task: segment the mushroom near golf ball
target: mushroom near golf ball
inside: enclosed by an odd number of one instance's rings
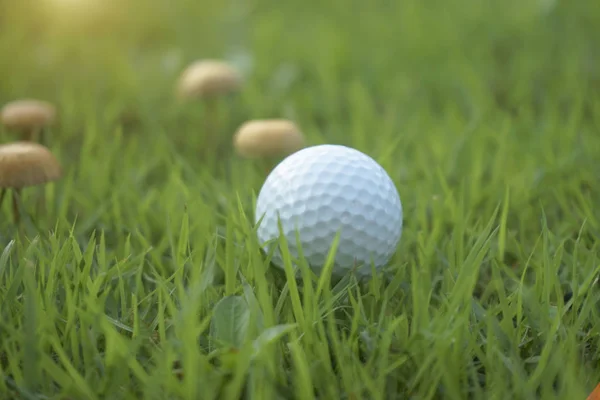
[[[3,107],[0,116],[3,125],[8,129],[21,132],[26,140],[32,140],[33,134],[54,123],[56,116],[56,108],[51,104],[44,101],[28,99],[14,101],[7,104]]]
[[[296,124],[291,121],[282,119],[269,119],[265,120],[254,120],[246,122],[240,126],[234,136],[234,146],[238,153],[244,157],[251,158],[286,156],[299,150],[305,146],[304,136]]]
[[[399,194],[392,180],[386,172],[375,160],[358,150],[340,145],[318,145],[303,149],[287,157],[268,176],[261,189],[256,203],[255,222],[260,224],[257,230],[259,240],[267,252],[270,246],[278,246],[276,239],[270,244],[264,244],[279,237],[278,218],[292,257],[297,258],[299,253],[295,238],[297,231],[304,256],[311,268],[317,272],[323,267],[335,236],[339,231],[340,237],[333,272],[337,276],[353,269],[360,275],[368,275],[371,271],[371,265],[380,268],[387,264],[395,252],[401,236],[403,212]],[[272,260],[279,267],[283,266],[280,250],[276,247]]]
[[[31,142],[15,142],[7,144],[0,145],[0,202],[3,200],[7,190],[12,190],[13,198],[13,210],[15,221],[18,222],[19,218],[19,213],[17,205],[17,199],[22,189],[26,187],[42,185],[59,179],[62,175],[62,169],[59,163],[49,149],[42,145]]]
[[[189,65],[182,73],[178,81],[177,90],[178,96],[183,99],[190,99],[211,97],[236,91],[241,87],[242,80],[240,74],[231,66],[223,61],[213,60],[200,60]]]

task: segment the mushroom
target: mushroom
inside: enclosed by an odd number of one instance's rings
[[[241,86],[242,80],[240,74],[231,66],[223,61],[207,59],[196,61],[191,64],[184,70],[180,76],[177,88],[177,92],[179,97],[186,100],[201,98],[208,98],[226,94],[237,91]]]
[[[239,72],[234,68],[225,62],[211,59],[206,59],[193,62],[181,73],[177,86],[177,95],[180,100],[188,101],[201,99],[205,101],[205,129],[209,138],[213,138],[219,128],[219,114],[218,101],[221,97],[237,91],[241,88],[242,82],[242,78]]]
[[[286,156],[299,150],[305,146],[305,140],[303,134],[293,121],[282,119],[264,119],[247,121],[239,127],[233,138],[234,146],[237,152],[244,157],[249,158],[267,158],[281,156]]]
[[[23,141],[0,145],[0,206],[7,191],[12,189],[13,213],[15,223],[19,223],[20,217],[18,201],[22,189],[26,187],[42,185],[59,179],[62,175],[62,169],[59,163],[49,149],[38,143]]]
[[[7,103],[2,109],[0,113],[0,118],[3,124],[7,129],[17,131],[21,133],[24,140],[30,141],[34,140],[34,137],[39,134],[39,140],[43,143],[43,134],[44,128],[53,124],[56,118],[56,108],[51,104],[44,101],[29,99],[23,99]]]

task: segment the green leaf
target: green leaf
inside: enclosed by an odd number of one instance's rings
[[[254,342],[254,350],[253,357],[257,357],[266,347],[275,342],[296,328],[298,324],[283,324],[281,325],[277,325],[264,330]]]
[[[248,304],[244,298],[240,296],[227,296],[220,300],[214,308],[210,326],[210,332],[212,347],[216,347],[215,345],[236,347],[234,348],[240,348],[246,339],[251,313]]]

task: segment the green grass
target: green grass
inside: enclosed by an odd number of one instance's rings
[[[0,209],[0,398],[41,399],[467,399],[584,399],[600,380],[600,294],[597,280],[600,270],[600,75],[600,3],[591,1],[493,1],[454,0],[254,2],[244,8],[232,2],[129,2],[125,9],[92,21],[56,22],[27,0],[19,7],[6,0],[0,2],[0,103],[27,96],[55,102],[60,110],[60,123],[50,131],[50,147],[66,168],[64,179],[46,187],[47,211],[36,215],[38,189],[24,191],[23,206],[29,213],[21,236],[13,225],[8,202]],[[339,282],[304,271],[299,281],[268,265],[253,230],[253,201],[266,175],[261,164],[241,159],[231,149],[232,133],[247,118],[292,117],[313,143],[349,144],[376,158],[391,175],[401,194],[405,217],[402,239],[386,278],[378,276],[364,283],[347,276]],[[243,92],[223,102],[217,136],[204,131],[203,104],[180,104],[173,99],[174,80],[186,63],[205,56],[232,59],[248,75]],[[3,143],[16,137],[1,130]]]

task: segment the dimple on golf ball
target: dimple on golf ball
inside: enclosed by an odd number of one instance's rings
[[[372,264],[377,269],[387,264],[395,252],[401,236],[403,211],[399,194],[392,180],[386,172],[374,159],[357,150],[346,146],[329,144],[308,147],[294,153],[286,158],[273,169],[262,186],[256,203],[255,222],[260,224],[257,229],[258,239],[268,252],[270,246],[276,246],[271,261],[281,268],[283,263],[277,239],[280,234],[278,223],[279,217],[291,256],[297,259],[299,254],[296,238],[298,234],[303,255],[312,269],[318,272],[324,265],[334,239],[339,232],[340,236],[332,273],[338,274],[353,269],[360,274],[370,274]]]

